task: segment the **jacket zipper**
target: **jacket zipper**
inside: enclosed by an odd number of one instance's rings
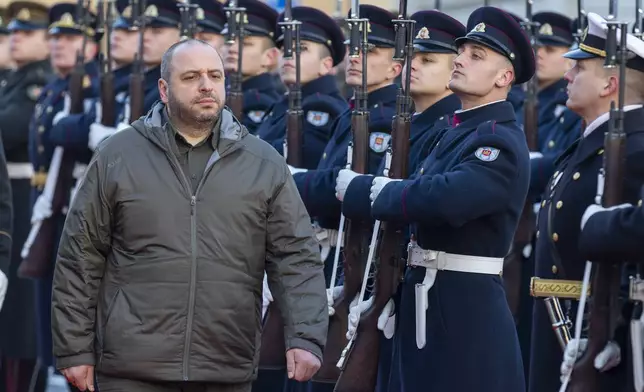
[[[189,381],[189,354],[191,342],[191,337],[194,312],[194,307],[196,292],[197,249],[197,231],[196,200],[203,183],[215,164],[224,157],[238,149],[228,149],[223,154],[208,167],[201,179],[194,194],[191,193],[191,189],[187,178],[178,164],[174,156],[169,155],[170,161],[175,170],[181,173],[181,178],[184,186],[190,195],[191,217],[191,265],[190,288],[187,321],[185,338],[184,342],[183,363],[183,367],[182,372],[184,381]]]

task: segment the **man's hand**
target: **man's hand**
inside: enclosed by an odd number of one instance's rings
[[[62,373],[65,377],[69,383],[76,387],[81,391],[95,391],[94,382],[94,366],[88,365],[82,365],[78,366],[62,369]]]
[[[594,368],[601,372],[604,372],[617,366],[621,361],[621,351],[619,345],[613,341],[609,341],[606,346],[594,359]],[[564,354],[563,361],[560,368],[561,377],[562,381],[575,364],[576,360],[580,358],[587,349],[588,339],[579,339],[579,350],[576,350],[577,346],[577,339],[571,339],[567,345]]]
[[[293,348],[286,352],[287,368],[288,378],[293,379],[300,382],[304,382],[310,380],[314,374],[318,371],[321,366],[321,360],[311,353],[305,350],[297,348]]]

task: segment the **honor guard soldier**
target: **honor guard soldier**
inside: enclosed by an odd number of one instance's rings
[[[401,370],[401,390],[520,392],[525,390],[523,368],[514,322],[507,303],[502,281],[503,259],[510,248],[529,185],[529,154],[524,135],[516,121],[513,106],[505,100],[513,83],[522,84],[534,74],[534,56],[527,37],[521,27],[510,15],[495,7],[482,7],[471,13],[467,25],[469,33],[455,41],[459,49],[449,87],[461,100],[463,109],[455,112],[452,128],[445,132],[412,179],[394,180],[387,177],[375,177],[371,190],[372,216],[377,220],[410,223],[414,237],[408,247],[408,268],[401,289],[401,305],[397,317],[399,323],[394,360]]]
[[[219,1],[205,0],[198,0],[194,2],[199,6],[196,13],[197,23],[197,29],[196,38],[201,40],[207,42],[221,53],[225,46],[225,40],[222,34],[226,21],[226,16],[223,5]]]
[[[336,22],[322,11],[308,7],[294,7],[292,11],[293,19],[301,22],[300,31],[301,42],[300,71],[303,116],[302,145],[303,168],[310,169],[316,168],[324,150],[333,132],[332,126],[338,116],[349,109],[335,82],[335,78],[331,73],[332,69],[344,60],[346,50],[342,31]],[[257,136],[270,143],[283,155],[283,145],[287,121],[286,113],[289,108],[289,96],[283,96],[280,101],[274,104],[262,123],[257,129]],[[287,86],[296,82],[295,59],[281,61],[280,71],[282,80]],[[279,22],[284,21],[284,14],[280,14],[276,28],[277,46],[281,49],[284,37]]]
[[[559,304],[559,293],[568,293],[562,300],[562,307],[565,318],[573,318],[577,313],[571,299],[579,299],[586,260],[579,249],[580,239],[580,222],[587,207],[595,202],[598,191],[598,174],[603,167],[605,134],[609,128],[609,113],[612,101],[617,102],[620,78],[617,69],[605,69],[606,43],[605,20],[595,13],[588,13],[588,27],[577,49],[566,53],[565,57],[576,61],[575,65],[565,75],[569,97],[566,106],[581,116],[587,125],[581,137],[559,157],[556,169],[547,185],[539,213],[535,260],[535,277],[530,287],[534,297],[547,297]],[[644,42],[629,34],[627,42],[629,59],[626,64],[624,129],[626,133],[625,174],[622,193],[624,202],[633,204],[637,203],[644,178],[644,111],[641,104],[644,100]],[[530,374],[530,392],[547,392],[559,389],[562,348],[553,330],[555,324],[550,321],[545,303],[541,300],[534,302]],[[616,391],[616,386],[624,384],[625,370],[623,365],[600,378],[599,391]],[[626,331],[618,328],[616,338],[625,338]]]
[[[413,115],[410,130],[408,166],[409,174],[413,173],[417,165],[426,158],[427,153],[443,130],[449,126],[450,116],[462,106],[460,100],[448,87],[453,66],[453,61],[457,54],[456,39],[466,34],[466,28],[460,22],[441,12],[432,10],[417,12],[410,17],[416,21],[413,44],[414,52],[411,64],[410,94],[416,111]],[[342,211],[346,218],[355,221],[372,220],[371,213],[370,189],[374,177],[370,175],[360,175],[348,169],[341,169],[336,181],[336,197],[342,202]],[[391,328],[381,340],[381,349],[378,380],[378,391],[400,390],[398,366],[392,366],[391,356],[393,343],[391,339],[395,321],[387,324]],[[386,312],[393,314],[396,307],[397,297],[387,305]],[[376,175],[383,177],[386,161],[383,159]],[[406,78],[405,67],[402,72],[403,86]],[[405,248],[407,242],[399,244]],[[358,320],[350,317],[350,322]],[[393,384],[388,385],[391,379]]]
[[[37,354],[34,292],[32,282],[17,277],[17,270],[21,261],[20,252],[31,227],[32,204],[30,200],[31,188],[31,180],[35,171],[29,159],[29,123],[35,108],[40,112],[42,107],[35,107],[42,90],[52,75],[49,58],[49,47],[47,41],[48,15],[48,7],[38,2],[16,1],[9,5],[7,18],[12,60],[17,67],[8,77],[5,84],[0,89],[0,130],[4,143],[13,197],[13,243],[9,273],[11,284],[7,293],[8,300],[0,314],[0,351],[3,357],[2,369],[15,369],[17,376],[8,380],[9,390],[24,391],[28,390],[33,375],[38,377],[35,391],[43,391],[46,380],[46,369],[38,370],[36,362]]]
[[[368,19],[370,28],[367,37],[370,49],[367,55],[368,73],[367,87],[368,97],[370,142],[369,157],[369,173],[376,173],[391,137],[392,118],[395,114],[395,103],[398,87],[393,82],[401,71],[403,65],[393,59],[393,53],[395,34],[393,23],[394,16],[387,10],[371,5],[360,5],[360,17]],[[323,255],[329,254],[333,257],[332,247],[338,234],[339,221],[341,213],[341,204],[335,195],[336,178],[340,170],[345,167],[347,160],[347,149],[352,138],[351,129],[351,111],[345,111],[333,124],[333,134],[323,153],[317,169],[309,170],[290,167],[303,200],[309,213],[321,228],[318,234],[319,239],[324,238],[322,251]],[[361,57],[347,59],[346,82],[353,86],[359,86],[362,80]],[[325,266],[325,274],[328,286],[333,265],[328,262]],[[354,105],[353,98],[349,105]]]
[[[243,24],[242,76],[243,106],[243,115],[240,120],[252,134],[256,134],[257,129],[272,105],[282,98],[279,90],[283,91],[272,71],[277,67],[279,52],[275,45],[275,26],[277,22],[278,14],[274,9],[259,0],[241,0],[237,2],[237,6],[246,9],[245,14],[246,20]],[[229,42],[226,49],[225,66],[227,74],[237,72],[239,49],[237,39],[233,43]],[[226,34],[227,26],[222,33]]]
[[[125,106],[129,104],[128,98],[131,74],[133,70],[133,64],[138,45],[139,33],[134,19],[138,13],[133,11],[130,0],[116,0],[116,10],[118,14],[112,25],[111,35],[109,41],[112,62],[111,69],[113,79],[114,107],[114,115],[122,117],[127,110]],[[70,115],[60,120],[60,124],[64,126],[70,134],[77,134],[80,142],[76,148],[81,149],[88,146],[93,152],[100,142],[117,131],[117,127],[110,127],[102,124],[102,109],[101,100],[97,98],[92,103],[89,110],[81,114]],[[100,92],[102,97],[104,92]]]
[[[35,278],[39,358],[41,366],[45,368],[53,365],[51,335],[51,290],[52,276],[56,253],[55,248],[58,243],[65,218],[64,208],[52,210],[52,204],[48,197],[41,197],[45,186],[56,143],[51,139],[57,131],[60,138],[66,133],[65,129],[55,130],[54,117],[62,118],[68,114],[70,100],[67,96],[70,78],[75,70],[77,54],[81,53],[81,70],[84,74],[82,81],[82,93],[85,100],[96,96],[98,88],[98,66],[94,60],[98,46],[96,41],[100,39],[96,32],[94,21],[95,17],[91,15],[83,20],[77,20],[76,5],[71,3],[58,3],[49,10],[49,43],[51,51],[51,63],[57,77],[44,87],[36,103],[36,108],[30,124],[29,137],[29,151],[30,159],[35,171],[32,181],[32,202],[36,201],[32,214],[32,225],[47,219],[56,223],[55,229],[51,234],[53,238],[47,240],[54,244],[51,254],[46,255],[52,260],[47,264],[40,264],[41,269],[32,273],[29,277]],[[68,151],[74,155],[76,161],[89,159],[89,155],[85,151]],[[78,165],[78,170],[74,170],[74,176],[77,180],[82,174],[82,166]],[[65,205],[68,205],[71,192],[65,193]],[[19,268],[26,270],[27,266],[24,259]],[[87,34],[86,40],[82,34]]]

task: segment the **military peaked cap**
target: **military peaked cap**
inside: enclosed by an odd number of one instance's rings
[[[257,0],[239,0],[236,7],[244,8],[246,9],[245,14],[246,15],[244,27],[244,31],[245,35],[258,36],[264,36],[275,39],[275,25],[277,21],[278,15],[277,11],[261,1]],[[227,23],[222,32],[223,35],[227,33],[228,26]]]
[[[97,19],[95,14],[89,11],[84,11],[87,13],[86,17],[89,23],[84,26],[83,21],[79,19],[79,15],[77,15],[77,5],[72,3],[57,3],[49,9],[49,35],[81,35],[84,33],[96,41],[100,41],[102,34],[96,31],[96,25]]]
[[[391,12],[379,7],[371,5],[359,5],[360,19],[369,19],[368,28],[368,34],[367,38],[369,43],[377,47],[395,47],[395,27],[392,21],[395,17]],[[347,17],[351,18],[351,9]]]
[[[466,29],[463,24],[449,16],[439,11],[432,10],[430,11],[420,11],[413,14],[410,18],[415,21],[415,30],[413,42],[414,50],[418,52],[457,53],[456,39],[466,34]]]
[[[570,47],[574,41],[574,37],[572,27],[572,20],[566,16],[553,12],[541,12],[533,15],[533,21],[539,24],[537,31],[537,40],[539,44],[549,46],[557,46]]]
[[[217,0],[196,0],[195,2],[199,7],[197,10],[197,24],[200,31],[211,33],[221,34],[222,31],[226,23],[226,14],[224,10],[224,6]]]
[[[47,29],[49,24],[48,7],[43,4],[29,1],[16,1],[11,3],[8,7],[7,17],[10,21],[6,28],[11,32],[16,31],[25,31],[42,30]]]

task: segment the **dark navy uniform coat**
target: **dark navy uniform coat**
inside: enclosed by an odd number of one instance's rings
[[[274,103],[281,99],[284,90],[277,81],[278,80],[273,73],[264,73],[250,78],[242,82],[243,100],[243,118],[239,119],[242,123],[252,134],[256,134],[258,128]]]
[[[352,139],[351,128],[351,111],[347,109],[336,121],[333,127],[334,131],[333,135],[326,147],[316,170],[295,174],[294,178],[304,202],[310,215],[316,219],[322,228],[337,230],[341,211],[341,204],[335,196],[336,179],[339,171],[345,167],[347,160],[347,150],[349,143]],[[369,167],[369,172],[374,174],[377,170],[390,140],[392,119],[395,114],[395,103],[398,86],[390,85],[371,92],[368,96],[370,142]]]
[[[88,147],[88,137],[90,130],[90,125],[97,121],[96,103],[101,101],[99,96],[91,101],[91,104],[86,112],[79,114],[70,115],[60,120],[52,131],[51,138],[55,144],[67,148],[73,148],[85,154]],[[114,92],[116,96],[115,103],[115,125],[122,121],[129,87],[129,79],[131,71],[131,65],[128,65],[114,70]],[[155,88],[157,86],[155,81]]]
[[[68,129],[58,122],[57,127],[52,125],[53,117],[64,108],[64,95],[68,88],[69,77],[56,79],[45,86],[38,100],[35,112],[30,124],[29,143],[30,159],[35,171],[47,172],[56,146],[51,135],[60,132],[66,133]],[[48,276],[36,281],[36,295],[39,357],[43,362],[43,366],[53,366],[51,335],[51,286],[56,252],[56,248],[52,255],[52,268]],[[98,67],[95,61],[85,64],[85,73],[89,80],[89,85],[83,90],[84,98],[87,101],[97,97],[99,85],[98,76]],[[64,224],[65,214],[59,213],[54,216],[58,225],[55,242],[57,246]],[[80,162],[87,162],[91,156],[91,151],[87,150],[79,154],[76,160]],[[40,194],[43,189],[36,187],[32,187],[32,204]],[[67,137],[83,137],[86,144],[87,135],[74,135],[70,133]],[[69,140],[70,144],[81,145],[81,140]]]
[[[332,126],[336,118],[349,108],[348,104],[341,95],[335,82],[335,76],[327,75],[311,81],[302,86],[302,103],[303,115],[302,146],[303,168],[310,169],[316,168],[329,141],[333,132]],[[256,130],[257,136],[273,145],[275,149],[283,155],[283,146],[287,125],[287,112],[290,98],[286,94],[281,100],[275,103]]]
[[[386,185],[371,207],[374,219],[411,224],[421,248],[460,254],[503,258],[508,253],[525,199],[529,183],[529,156],[524,134],[516,122],[513,105],[504,101],[454,114],[455,126],[444,133],[414,177]],[[481,274],[441,271],[437,274],[435,285],[429,290],[426,333],[427,345],[421,350],[417,350],[415,335],[415,284],[423,281],[425,268],[409,268],[401,288],[401,309],[397,314],[398,330],[394,360],[398,362],[403,390],[506,392],[520,392],[525,390],[522,361],[513,318],[508,307],[501,277]]]
[[[160,65],[146,71],[144,75],[144,84],[143,88],[144,96],[143,117],[151,110],[156,102],[160,100],[160,97],[158,89],[158,81],[161,76],[160,73]],[[130,124],[138,119],[126,118],[126,114],[125,105],[129,105],[130,96],[129,95],[129,89],[125,98],[125,102],[122,110],[117,115],[117,124],[121,122],[127,122]]]
[[[36,341],[33,283],[17,277],[17,271],[22,259],[20,254],[31,227],[32,206],[30,201],[31,187],[30,178],[11,178],[13,212],[13,242],[10,267],[8,275],[10,282],[2,312],[0,312],[0,350],[7,356],[13,358],[36,358]],[[5,84],[0,90],[0,131],[4,144],[7,161],[11,164],[29,164],[29,123],[42,90],[52,76],[49,59],[27,64],[9,75]]]
[[[597,191],[597,177],[604,160],[604,135],[608,128],[608,122],[605,122],[587,136],[580,139],[564,153],[547,187],[538,217],[538,228],[536,244],[535,276],[548,279],[582,280],[586,260],[579,251],[580,229],[581,218],[588,205],[594,204]],[[545,392],[559,387],[559,368],[562,353],[551,327],[544,304],[537,300],[534,305],[533,318],[532,353],[530,371],[530,392]],[[626,148],[626,178],[623,190],[624,202],[637,203],[644,178],[644,108],[625,112],[625,128],[627,133]],[[570,311],[569,317],[574,321],[575,311]],[[612,379],[605,382],[616,382]]]
[[[461,107],[460,99],[452,94],[436,103],[421,113],[414,114],[411,121],[410,132],[410,141],[408,167],[409,177],[413,174],[416,168],[426,157],[429,148],[434,145],[442,131],[449,127],[451,119],[450,115]],[[349,220],[371,220],[371,202],[369,198],[373,179],[372,175],[361,175],[353,179],[346,190],[342,205],[342,212]],[[385,168],[385,160],[383,159],[379,168],[375,175],[382,176]]]

